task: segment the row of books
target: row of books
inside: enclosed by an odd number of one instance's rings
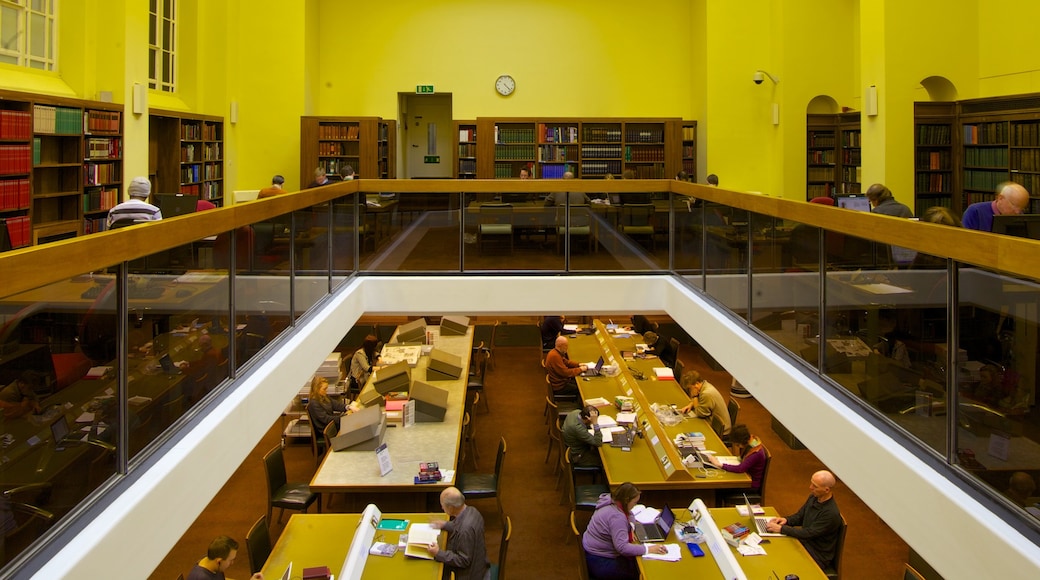
[[[834,172],[833,168],[807,167],[807,177],[809,181],[834,181]]]
[[[189,165],[181,167],[180,172],[180,182],[183,184],[195,183],[201,181],[200,165]]]
[[[1012,173],[1011,180],[1020,184],[1035,196],[1040,194],[1040,175],[1030,174]],[[1028,211],[1024,213],[1036,213],[1034,212]]]
[[[1006,145],[1008,142],[1008,122],[993,122],[991,123],[982,123],[974,125],[963,125],[963,141],[965,145]]]
[[[951,145],[952,131],[951,126],[946,124],[940,125],[925,125],[923,124],[916,127],[916,144],[921,145]]]
[[[819,132],[809,131],[807,138],[807,147],[833,148],[837,142],[833,131]]]
[[[549,143],[576,143],[578,140],[578,130],[577,126],[548,126],[544,124],[538,124],[538,133],[542,142]]]
[[[97,217],[92,218],[88,217],[84,219],[83,224],[84,234],[90,234],[105,231],[108,229],[107,224],[107,216]]]
[[[1011,151],[1011,166],[1013,170],[1026,171],[1040,171],[1040,149],[1033,150],[1025,149],[1015,149]]]
[[[183,120],[182,119],[180,127],[180,139],[183,141],[202,141],[202,123]]]
[[[695,147],[692,145],[682,145],[682,157],[685,159],[690,159],[695,157]]]
[[[459,132],[459,142],[475,142],[476,138],[477,132],[475,127],[465,127],[467,128],[460,127]]]
[[[963,185],[965,189],[985,190],[990,192],[995,191],[996,187],[1001,183],[1009,180],[1009,174],[1008,170],[998,171],[974,170],[965,170]]]
[[[533,127],[506,127],[496,125],[495,130],[495,143],[534,143],[535,139],[535,132]]]
[[[831,196],[834,192],[834,183],[822,183],[820,184],[811,184],[807,185],[807,198],[809,199],[817,197]]]
[[[219,143],[207,143],[204,147],[204,161],[220,161],[222,158],[222,145]]]
[[[346,155],[359,156],[359,142],[348,143],[340,142],[332,142],[324,141],[318,143],[318,154],[321,156],[342,156]]]
[[[839,190],[841,193],[852,194],[857,194],[862,193],[861,184],[858,182],[852,182],[844,181],[839,184]]]
[[[842,169],[842,181],[858,183],[862,181],[861,176],[862,168],[857,166],[844,166]]]
[[[318,131],[319,135],[319,139],[332,139],[355,140],[359,139],[360,129],[359,125],[355,123],[333,123],[331,124],[319,124]]]
[[[842,132],[843,147],[861,147],[861,130],[846,130]]]
[[[121,181],[120,167],[114,163],[84,163],[84,183],[89,186],[107,184],[113,184]]]
[[[477,148],[475,143],[460,143],[458,147],[458,153],[459,157],[476,157]]]
[[[577,161],[578,152],[575,147],[564,147],[556,145],[540,145],[538,149],[538,161],[550,161],[554,162],[571,161]]]
[[[29,139],[32,134],[32,117],[30,113],[26,111],[22,111],[0,110],[0,139]]]
[[[507,179],[515,177],[512,165],[507,163],[496,163],[494,173],[496,179]]]
[[[546,179],[562,179],[565,172],[576,170],[569,164],[560,164],[558,165],[545,165],[541,167],[541,178]]]
[[[664,133],[663,128],[659,129],[626,129],[625,136],[625,141],[631,143],[664,143]]]
[[[32,240],[31,235],[31,224],[28,216],[17,216],[0,219],[0,227],[6,228],[7,236],[10,241],[11,248],[17,248],[29,246]]]
[[[209,181],[202,184],[200,195],[201,199],[208,200],[217,200],[222,198],[222,182]]]
[[[620,127],[587,126],[582,127],[583,142],[596,142],[617,143],[621,143],[621,131]]]
[[[629,167],[634,171],[636,179],[661,179],[666,177],[664,171],[664,165],[663,164],[648,165]]]
[[[121,111],[93,110],[85,110],[83,114],[83,130],[85,134],[114,133],[119,133],[120,129]]]
[[[621,158],[623,154],[624,147],[620,145],[583,145],[581,149],[582,158],[589,159],[598,159]]]
[[[582,173],[587,176],[598,175],[605,175],[609,174],[616,175],[620,174],[622,170],[622,165],[621,161],[587,161],[582,164]]]
[[[16,179],[6,179],[0,180],[0,211],[4,211],[24,209],[28,208],[30,203],[30,186],[28,178],[20,178]]]
[[[964,165],[974,167],[993,167],[1002,168],[1008,166],[1008,150],[1005,148],[992,148],[984,149],[974,148],[964,149]]]
[[[83,127],[82,109],[45,105],[34,105],[33,118],[34,132],[40,134],[76,135],[82,134]]]
[[[807,154],[807,162],[810,164],[835,164],[836,155],[834,150],[810,150]]]
[[[852,165],[857,165],[861,164],[861,149],[847,149],[842,151],[843,164]]]
[[[682,170],[690,176],[694,176],[696,172],[696,167],[694,159],[683,159],[682,164]]]
[[[626,161],[643,162],[664,162],[664,150],[659,147],[654,147],[626,146],[624,158]]]
[[[206,164],[204,172],[205,178],[207,180],[214,180],[222,178],[222,165],[218,164]]]
[[[384,122],[378,123],[377,136],[378,141],[388,141],[389,135],[389,124]]]
[[[356,161],[352,158],[348,158],[344,159],[319,159],[318,166],[324,169],[327,175],[337,174],[340,167],[346,165],[352,165],[356,170]]]
[[[0,175],[25,174],[29,173],[32,168],[32,150],[30,146],[26,144],[0,144]]]
[[[207,141],[222,141],[222,123],[214,122],[203,122],[203,139]]]
[[[107,211],[119,203],[119,189],[115,187],[99,187],[88,189],[83,195],[83,212],[90,212]]]
[[[919,197],[916,202],[918,215],[922,215],[929,207],[937,206],[952,209],[952,200],[950,196],[944,197],[937,196],[935,197]]]
[[[692,141],[696,139],[696,127],[690,126],[683,126],[682,129],[682,141]]]
[[[476,173],[476,161],[473,159],[459,159],[459,173],[462,174]]]
[[[950,151],[918,151],[916,155],[916,166],[918,170],[949,170],[951,165],[951,155]]]
[[[915,191],[918,193],[949,193],[952,182],[952,175],[943,173],[923,173],[917,175]]]
[[[90,159],[116,159],[121,157],[121,138],[91,138],[87,139],[86,144],[85,158]]]
[[[495,149],[495,159],[500,160],[530,160],[535,158],[535,145],[522,145],[496,144]]]

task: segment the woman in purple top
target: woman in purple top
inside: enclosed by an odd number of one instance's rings
[[[758,437],[751,435],[746,425],[740,424],[732,428],[730,437],[731,441],[735,446],[741,460],[740,464],[734,465],[723,464],[713,455],[709,455],[710,461],[716,466],[726,471],[738,473],[746,473],[752,478],[751,491],[760,492],[766,464],[766,451]]]
[[[635,558],[650,553],[662,554],[668,552],[663,545],[653,544],[642,545],[635,542],[632,526],[630,522],[632,508],[638,503],[640,492],[632,483],[624,482],[611,494],[605,493],[600,496],[594,513],[582,538],[582,543],[586,554],[589,576],[602,580],[638,580],[640,575]]]

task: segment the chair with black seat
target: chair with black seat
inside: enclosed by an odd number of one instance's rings
[[[579,531],[578,527],[575,520],[575,511],[572,510],[570,514],[570,520],[571,530],[578,546],[578,554],[579,562],[578,566],[579,574],[579,580],[590,580],[588,567],[582,540],[582,534],[584,530]]]
[[[685,371],[685,365],[679,357],[677,356],[675,365],[673,369],[673,375],[675,379],[686,394],[689,397],[689,392],[687,387],[683,386],[682,376]]]
[[[338,434],[339,422],[334,419],[327,424],[322,433],[322,438],[326,451],[332,450],[331,439]]]
[[[648,238],[652,251],[656,251],[656,247],[654,221],[655,207],[652,203],[624,204],[621,209],[620,222],[620,228],[623,235],[632,239],[641,238]]]
[[[280,508],[278,522],[281,523],[281,516],[285,509],[298,510],[306,513],[312,503],[319,499],[319,495],[311,491],[307,483],[303,482],[288,482],[281,445],[277,445],[263,457],[268,489],[268,506],[267,517],[269,521],[274,507]],[[318,512],[321,513],[321,503],[318,502]]]
[[[2,501],[6,504],[8,512],[3,532],[3,539],[0,543],[0,563],[5,563],[25,549],[41,535],[55,521],[55,514],[37,505],[45,505],[48,501],[52,488],[51,483],[33,483],[5,490],[2,494]]]
[[[831,565],[825,568],[824,572],[829,580],[839,580],[841,577],[841,565],[848,524],[843,514],[842,517],[842,523],[839,532],[835,551],[835,555]]]
[[[562,397],[558,400],[547,380],[547,390],[545,412],[547,422],[556,416],[564,417],[570,412],[579,408],[578,403],[573,399]]]
[[[925,580],[925,577],[919,572],[911,565],[909,563],[905,563],[905,567],[903,580]]]
[[[547,373],[545,379],[549,388],[549,392],[552,398],[552,400],[559,404],[563,402],[568,402],[575,403],[578,399],[578,395],[570,394],[560,394],[553,390],[551,384],[549,375]]]
[[[269,531],[266,518],[262,516],[252,525],[246,537],[246,541],[251,575],[260,572],[270,555],[272,548]]]
[[[490,576],[491,580],[505,580],[505,568],[508,546],[512,529],[510,517],[505,516],[501,540],[499,548],[499,558],[497,563],[491,563]]]
[[[671,363],[670,367],[674,370],[678,362],[678,357],[681,346],[680,342],[677,338],[671,337],[668,342],[671,357],[674,357]]]
[[[459,465],[464,467],[466,458],[472,458],[473,469],[479,469],[478,461],[479,457],[475,437],[476,435],[475,424],[469,411],[465,411],[464,414],[462,428],[460,435],[460,450]]]
[[[727,405],[728,415],[729,413],[731,425],[737,425],[737,417],[740,410],[740,406],[738,401],[732,397],[731,397]]]
[[[548,443],[546,456],[543,463],[548,463],[553,451],[559,451],[562,444],[562,435],[560,427],[560,420],[558,417],[555,421],[549,422],[548,431]],[[553,472],[558,473],[558,462],[553,464]],[[550,401],[548,404],[552,404]]]
[[[725,426],[721,419],[716,415],[713,414],[710,418],[710,423],[713,430],[720,438],[725,438],[724,434]]]
[[[309,411],[305,411],[306,418],[311,432],[311,445],[312,453],[315,458],[316,464],[320,464],[321,460],[327,448],[322,437],[315,423],[310,416]]]
[[[595,511],[599,498],[601,494],[610,492],[609,485],[596,483],[578,485],[575,481],[575,468],[572,464],[567,450],[564,446],[562,450],[562,464],[564,479],[564,500],[569,500],[570,509],[582,511]]]
[[[513,253],[513,240],[514,236],[513,219],[513,207],[510,203],[503,204],[483,204],[479,207],[478,218],[478,251],[483,251],[485,241],[497,240],[505,242],[508,246],[509,252]]]
[[[501,481],[501,473],[507,448],[505,438],[501,437],[498,448],[494,473],[490,474],[478,473],[462,473],[457,475],[457,487],[463,494],[467,501],[477,499],[495,498],[497,503],[500,517],[502,513],[501,496],[499,492]]]
[[[474,352],[474,357],[476,357],[476,370],[475,374],[470,376],[467,385],[467,397],[471,393],[478,394],[478,399],[483,399],[486,412],[490,412],[485,387],[486,374],[488,361],[490,357],[489,350],[485,347],[480,346]]]

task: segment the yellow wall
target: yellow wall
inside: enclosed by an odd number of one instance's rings
[[[976,96],[983,97],[1040,92],[1040,52],[1037,48],[1035,35],[1028,32],[1031,25],[1040,19],[1040,4],[1032,0],[979,0],[978,27],[979,92]]]

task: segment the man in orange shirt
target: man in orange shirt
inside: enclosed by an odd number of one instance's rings
[[[575,377],[588,369],[586,365],[569,360],[567,352],[569,347],[568,338],[561,336],[556,339],[555,348],[549,351],[546,356],[546,369],[548,373],[549,382],[556,396],[578,396],[579,392]]]
[[[282,186],[284,183],[284,178],[280,175],[275,175],[272,179],[272,185],[260,190],[257,197],[259,199],[270,197],[284,193]]]

